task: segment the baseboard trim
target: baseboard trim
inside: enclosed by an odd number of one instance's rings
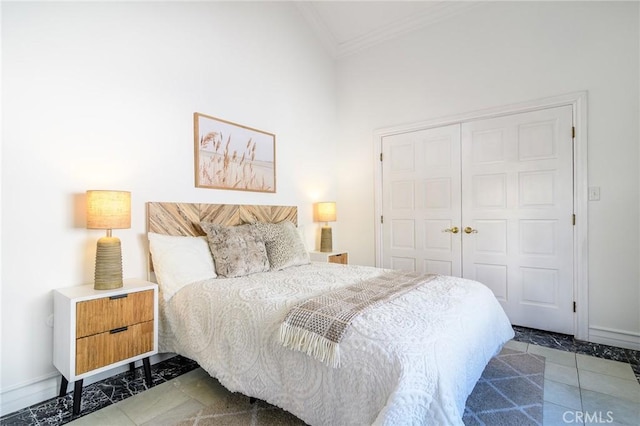
[[[0,417],[12,413],[34,404],[51,398],[57,395],[57,387],[60,381],[60,374],[52,373],[50,375],[44,376],[25,383],[20,384],[3,391],[0,395]]]
[[[602,344],[634,350],[640,350],[640,333],[633,332],[629,331],[596,326],[589,326],[589,341]]]
[[[46,401],[57,396],[59,391],[61,375],[55,372],[27,382],[4,389],[0,393],[0,416],[4,416],[35,404]],[[85,386],[126,371],[130,368],[125,365],[85,378],[83,384]],[[162,361],[175,356],[175,354],[163,353],[150,357],[151,364],[155,364]],[[69,384],[69,390],[72,390],[72,384]]]

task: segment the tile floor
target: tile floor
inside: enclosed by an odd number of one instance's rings
[[[193,362],[181,357],[176,357],[153,366],[153,386],[148,390],[139,371],[134,375],[125,373],[85,387],[83,394],[82,417],[73,419],[69,412],[72,402],[72,392],[62,398],[55,398],[0,418],[1,425],[59,425],[63,424],[84,425],[162,425],[175,424],[177,419],[183,419],[191,413],[201,413],[189,420],[191,424],[205,425],[258,424],[268,420],[268,424],[291,425],[302,424],[299,420],[262,402],[250,405],[247,398],[231,394]],[[549,333],[514,326],[516,337],[505,346],[511,349],[545,356],[544,391],[544,425],[590,424],[640,425],[640,352],[574,340],[571,336]],[[230,398],[245,398],[240,404],[247,404],[241,413],[226,412],[225,407],[239,404],[228,404]]]
[[[630,363],[605,359],[547,347],[520,341],[512,340],[505,346],[511,349],[544,356],[545,360],[543,417],[545,425],[591,424],[640,425],[640,384]]]

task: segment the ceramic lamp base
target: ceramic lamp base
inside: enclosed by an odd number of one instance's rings
[[[98,240],[97,247],[95,265],[95,274],[94,289],[99,290],[105,290],[119,288],[123,286],[122,260],[121,251],[121,244],[119,239],[115,237],[103,237]]]
[[[332,228],[328,226],[323,226],[321,232],[321,240],[320,251],[323,252],[332,252]]]

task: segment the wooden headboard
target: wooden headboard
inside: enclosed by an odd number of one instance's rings
[[[206,233],[200,228],[200,222],[204,221],[229,226],[239,225],[244,223],[263,222],[276,223],[287,220],[297,225],[297,206],[243,205],[189,203],[147,202],[147,231],[162,234],[180,236],[202,236]],[[150,253],[148,259],[148,278],[152,280],[153,265]]]
[[[287,219],[297,225],[297,207],[291,206],[243,205],[186,203],[147,202],[147,231],[166,235],[197,236],[206,235],[199,225],[202,221],[231,226],[246,223],[263,222],[278,223]]]

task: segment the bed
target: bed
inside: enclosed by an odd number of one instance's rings
[[[209,240],[200,224],[204,222],[231,228],[246,223],[297,223],[297,208],[289,206],[262,206],[173,203],[147,203],[147,226],[150,237],[199,243],[199,253],[168,244],[172,248],[162,252],[156,247],[150,262],[150,272],[166,267],[166,259],[182,267],[201,255],[201,261],[187,271],[168,275],[162,270],[165,282],[160,282],[160,351],[180,354],[193,360],[229,390],[263,400],[287,410],[310,425],[387,425],[436,424],[461,425],[466,400],[489,361],[514,334],[504,312],[490,290],[478,282],[453,277],[437,276],[401,295],[367,309],[355,318],[340,341],[340,366],[333,366],[305,352],[284,347],[281,337],[282,322],[292,308],[311,298],[384,276],[388,271],[374,267],[301,262],[285,268],[223,278],[192,271],[211,268],[201,246]]]

